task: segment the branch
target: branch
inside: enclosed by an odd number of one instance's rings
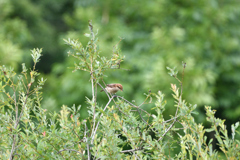
[[[127,102],[134,107],[138,109],[137,110],[139,114],[140,117],[144,122],[145,123],[150,127],[151,127],[143,118],[139,110],[139,109],[143,111],[147,114],[149,115],[147,116],[151,116],[154,117],[146,111],[140,108],[141,105],[145,102],[148,97],[145,99],[145,100],[139,107],[133,104],[127,100],[120,96],[115,95],[112,97],[119,97]],[[111,99],[108,93],[103,86],[99,83],[97,83],[103,90],[107,95],[109,99]],[[126,115],[126,114],[122,112],[124,114],[127,116],[129,115]],[[109,102],[110,104],[110,101]]]
[[[102,89],[106,94],[107,95],[109,99],[111,99],[108,93],[103,86],[99,83],[97,83]],[[107,85],[104,83],[103,81],[104,85]]]
[[[25,106],[26,108],[27,100],[28,98],[31,85],[31,83],[29,83],[28,86],[27,95],[26,93],[26,98],[23,104],[22,110],[18,118],[16,118],[16,120],[15,124],[14,129],[17,129],[19,123],[22,116],[24,112]],[[12,160],[13,160],[15,154],[14,154],[16,147],[16,142],[17,134],[14,134],[13,137],[13,142],[11,151],[9,159]]]
[[[183,67],[182,77],[181,88],[181,99],[182,97],[183,85],[184,71],[186,67],[186,63],[183,63],[182,61]]]
[[[97,83],[102,89],[106,94],[107,95],[109,99],[111,99],[108,93],[104,87],[99,83]],[[120,110],[121,109],[117,106],[119,105],[116,105],[121,113],[129,117],[127,114]],[[106,85],[105,82],[102,80],[102,81],[106,87]],[[113,98],[114,103],[116,104],[115,100]],[[115,97],[117,96],[115,95],[114,95]],[[112,96],[112,95],[111,94],[111,96]]]
[[[97,130],[99,122],[96,127],[95,129],[95,116],[93,117],[94,119],[94,123],[92,129],[93,131],[91,135],[92,138],[91,145],[93,142],[94,137],[93,139],[94,135],[95,134],[97,133],[93,133],[96,131],[94,130]],[[103,90],[107,95],[109,99],[111,99],[104,87],[99,83],[97,83]],[[105,112],[105,109],[107,105],[106,105],[104,109]],[[109,101],[108,105],[110,103]],[[101,116],[102,116],[102,115],[101,114]]]
[[[17,100],[16,91],[13,83],[13,79],[12,81],[11,79],[13,92],[14,102],[15,108],[16,112],[15,110],[16,114],[16,119],[18,119],[18,109]]]
[[[119,97],[130,104],[131,105],[136,108],[137,108],[137,110],[139,114],[140,117],[145,124],[149,126],[150,129],[154,132],[151,127],[153,126],[149,125],[147,121],[145,121],[141,114],[139,110],[140,110],[146,113],[146,115],[147,113],[149,117],[150,116],[154,118],[153,116],[146,111],[140,108],[140,107],[146,100],[139,106],[137,106],[127,100],[120,96],[116,96]]]
[[[168,133],[166,132],[170,132],[169,131],[173,126],[175,123],[177,119],[175,118],[173,122],[165,132],[161,137],[157,140],[158,142],[163,139],[163,137]]]
[[[89,29],[91,33],[92,39],[90,39],[94,41],[95,38],[93,30],[92,21],[92,20],[87,21],[89,22]]]
[[[87,141],[86,135],[85,137],[87,145],[87,146],[88,160],[92,159],[91,158],[91,154],[89,144]],[[87,124],[85,122],[85,136],[87,131],[88,132]]]
[[[26,98],[23,105],[22,110],[17,120],[16,121],[14,128],[16,129],[24,112],[23,112],[26,106],[28,97],[29,95],[29,93],[31,85],[30,84],[32,83],[29,83],[27,92],[26,97]]]
[[[143,150],[143,148],[138,148],[134,149],[121,151],[121,153],[133,152],[141,150]]]
[[[98,128],[100,121],[98,121],[98,122],[94,131],[94,133],[93,131],[91,136],[92,137],[91,144],[93,144],[93,141]],[[112,96],[106,105],[103,110],[103,112],[100,116],[100,120],[101,118],[102,117],[104,112],[107,108],[109,104],[112,100],[114,97],[116,97],[116,96]]]
[[[94,63],[93,65],[94,61],[94,53],[91,54],[90,63],[91,61],[90,68],[91,83],[92,91],[92,100],[94,103],[94,105],[92,106],[94,110],[93,113],[93,128],[95,128],[95,122],[96,116],[95,118],[96,103],[96,93],[94,89],[94,87],[97,87],[94,84],[94,78],[93,71],[94,73],[93,67]],[[93,30],[92,22],[93,21],[89,20],[89,29],[91,33],[91,40],[94,41],[95,38]],[[96,50],[93,51],[96,52]],[[94,45],[93,43],[91,44]]]
[[[153,116],[146,111],[142,109],[130,102],[124,98],[120,96],[116,96],[122,99],[128,103],[135,108],[139,109],[144,112],[149,116],[153,117],[154,118]]]
[[[176,110],[174,120],[173,122],[165,132],[158,140],[158,142],[163,139],[163,137],[168,133],[166,132],[170,132],[169,131],[173,126],[177,120],[177,118],[180,116],[177,116],[178,110],[180,106],[180,102],[182,101],[182,95],[183,87],[182,83],[184,75],[184,70],[186,66],[186,63],[183,63],[183,68],[182,77],[182,81],[180,81],[177,77],[173,76],[180,82],[181,88],[181,93],[179,98],[178,101],[177,109]]]

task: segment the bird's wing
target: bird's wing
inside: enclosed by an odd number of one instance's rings
[[[114,87],[116,85],[114,84],[107,84],[108,87]]]

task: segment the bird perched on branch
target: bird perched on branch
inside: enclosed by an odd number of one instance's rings
[[[114,94],[120,90],[121,91],[123,91],[123,88],[121,84],[107,84],[106,88],[105,88],[108,93]],[[99,91],[101,92],[104,90]]]

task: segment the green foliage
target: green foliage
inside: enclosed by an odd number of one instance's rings
[[[1,64],[10,65],[15,68],[16,68],[17,64],[17,62],[20,62],[22,58],[22,52],[19,45],[15,43],[13,39],[15,38],[19,40],[24,40],[19,37],[25,37],[18,34],[22,33],[20,34],[25,34],[26,32],[26,28],[25,24],[18,19],[7,19],[7,18],[12,12],[12,7],[10,2],[6,0],[7,1],[3,0],[5,1],[1,1],[0,10],[0,15],[1,13],[0,20],[1,24],[0,29],[0,37],[1,41],[0,46],[0,62]],[[18,28],[15,28],[15,26],[18,26]]]
[[[86,34],[90,39],[85,48],[81,43],[76,40],[69,39],[64,41],[73,48],[68,54],[77,60],[74,70],[86,71],[92,87],[91,93],[91,98],[85,97],[86,103],[88,107],[88,118],[81,119],[81,106],[77,106],[70,107],[63,105],[59,113],[54,112],[52,113],[42,108],[42,87],[45,82],[43,78],[37,80],[38,73],[35,66],[39,62],[42,50],[38,49],[32,50],[33,65],[32,69],[28,70],[24,63],[22,66],[22,73],[18,75],[12,69],[4,66],[0,66],[0,76],[1,80],[0,87],[0,114],[1,118],[0,123],[0,158],[3,159],[107,159],[224,159],[240,159],[240,141],[235,137],[240,134],[237,130],[239,126],[239,121],[231,126],[231,137],[228,133],[224,121],[214,116],[216,111],[207,106],[205,107],[206,111],[206,120],[212,125],[208,128],[204,128],[203,125],[196,122],[193,116],[196,112],[197,105],[192,105],[188,103],[182,98],[183,92],[183,83],[178,77],[176,70],[168,67],[169,74],[177,80],[180,85],[171,84],[172,96],[174,100],[174,106],[168,105],[163,94],[160,90],[156,93],[149,91],[146,95],[145,99],[139,106],[121,96],[115,95],[110,95],[104,90],[109,100],[104,103],[99,103],[97,95],[97,85],[104,89],[101,83],[105,84],[103,78],[107,69],[121,69],[120,64],[124,58],[118,50],[114,50],[110,59],[104,58],[99,51],[98,41],[94,32],[90,21],[89,26],[90,34]],[[175,109],[170,118],[165,118],[164,113],[169,106]],[[212,141],[215,139],[222,153],[213,148]],[[209,140],[206,135],[206,132],[214,132],[214,138]],[[186,63],[183,63],[182,79],[185,77],[184,72],[186,67]],[[152,112],[145,110],[143,106],[151,108]]]
[[[108,60],[105,56],[100,56],[99,46],[97,44],[98,40],[99,39],[95,38],[95,35],[93,31],[93,27],[91,23],[89,23],[89,27],[91,32],[90,34],[85,34],[86,37],[91,37],[91,42],[90,40],[85,48],[84,49],[83,45],[76,40],[70,40],[72,39],[64,40],[64,41],[73,48],[73,52],[69,51],[67,55],[72,56],[75,58],[79,61],[77,65],[77,63],[75,63],[75,70],[73,71],[80,70],[81,70],[89,72],[92,77],[92,79],[95,79],[98,83],[99,79],[103,79],[104,71],[107,69],[120,69],[120,64],[123,60],[124,58],[125,57],[119,54],[119,50],[117,44],[114,48],[112,57]]]
[[[74,103],[78,105],[85,100],[77,95],[91,96],[91,85],[82,79],[88,78],[89,74],[77,72],[73,75],[70,69],[66,69],[77,59],[67,57],[67,49],[62,39],[68,37],[75,40],[80,39],[83,46],[88,43],[88,39],[81,34],[87,32],[85,25],[89,19],[93,20],[95,28],[99,29],[98,36],[102,41],[98,41],[100,54],[108,58],[112,56],[112,48],[119,40],[119,35],[123,40],[119,45],[127,59],[121,64],[121,68],[129,68],[129,73],[122,70],[115,72],[108,70],[104,73],[109,76],[104,78],[107,83],[120,82],[125,86],[126,91],[124,95],[136,101],[141,101],[145,98],[142,93],[151,90],[156,93],[159,88],[165,93],[167,102],[173,105],[169,88],[169,82],[176,83],[167,74],[166,66],[179,68],[183,60],[189,67],[185,70],[184,91],[190,94],[182,95],[191,103],[197,103],[199,115],[197,120],[202,121],[204,117],[204,104],[210,105],[221,110],[217,115],[226,120],[226,124],[237,120],[240,115],[239,83],[240,79],[239,42],[240,30],[239,26],[240,4],[237,0],[212,0],[182,1],[152,0],[141,2],[135,0],[129,1],[91,0],[93,1],[83,0],[79,1],[73,0],[60,0],[56,2],[47,0],[36,1],[32,0],[2,0],[0,7],[0,64],[8,65],[18,69],[22,61],[30,66],[31,57],[26,51],[37,46],[44,48],[43,56],[37,67],[44,77],[48,79],[44,93],[44,107],[50,110],[59,110],[62,103],[69,105]],[[174,112],[173,108],[168,107],[165,115]],[[83,104],[83,109],[87,107]]]
[[[37,113],[41,103],[42,95],[41,90],[45,80],[41,79],[36,82],[36,77],[40,74],[35,70],[36,65],[39,60],[42,50],[40,49],[34,49],[31,54],[33,58],[34,63],[33,67],[29,73],[25,65],[26,64],[22,64],[22,72],[19,76],[14,72],[12,68],[8,68],[4,66],[4,65],[0,67],[1,71],[1,89],[0,87],[1,95],[1,99],[0,103],[1,111],[1,124],[2,128],[1,133],[2,138],[1,143],[1,152],[6,154],[2,154],[2,158],[6,159],[7,154],[11,160],[15,154],[18,154],[17,149],[18,147],[23,152],[18,156],[22,157],[25,152],[23,142],[31,146],[37,142],[32,141],[37,133],[33,133],[33,137],[28,137],[32,134],[32,130],[36,127],[30,114],[32,112]],[[41,113],[41,119],[44,117],[43,112],[39,112]],[[24,130],[19,126],[23,125]],[[27,156],[31,151],[25,155]]]
[[[204,111],[203,106],[206,104],[221,109],[222,112],[217,115],[228,120],[236,121],[240,114],[239,105],[239,85],[240,80],[239,67],[239,23],[238,19],[239,15],[239,4],[237,0],[227,1],[208,0],[192,1],[180,1],[152,0],[140,3],[137,1],[118,1],[101,0],[97,1],[76,1],[73,8],[69,7],[70,12],[64,12],[62,21],[68,29],[57,38],[61,41],[63,37],[69,37],[72,39],[80,39],[83,46],[88,43],[88,39],[81,34],[87,32],[85,25],[89,19],[93,20],[95,28],[99,29],[98,35],[102,41],[99,41],[101,54],[106,57],[111,57],[112,48],[119,40],[119,36],[125,39],[119,44],[127,59],[122,63],[121,67],[130,69],[128,73],[121,70],[114,72],[109,71],[104,72],[109,76],[103,80],[110,83],[115,82],[122,82],[126,89],[125,96],[136,101],[142,101],[145,97],[141,94],[150,90],[157,92],[159,88],[164,92],[169,103],[173,105],[169,88],[169,82],[175,83],[175,80],[170,78],[167,73],[166,66],[180,68],[182,60],[187,63],[189,67],[185,70],[184,87],[184,91],[190,94],[182,95],[191,103],[196,103],[200,105],[198,109],[199,114],[198,118],[201,122],[204,118]],[[81,80],[89,77],[88,73],[78,73],[72,74],[66,68],[72,64],[75,60],[74,58],[66,58],[65,63],[54,63],[51,74],[47,77],[49,81],[48,88],[45,93],[47,98],[45,100],[46,108],[50,109],[59,107],[63,102],[69,105],[73,103],[80,104],[84,99],[69,94],[72,93],[75,95],[90,95],[91,85]],[[172,113],[175,111],[171,108],[167,108],[167,113]],[[79,85],[84,82],[84,86]]]
[[[191,103],[196,103],[202,106],[205,104],[211,105],[224,111],[218,114],[224,117],[234,120],[240,112],[238,111],[239,99],[233,96],[239,93],[239,90],[234,88],[239,85],[239,45],[239,23],[236,18],[239,17],[239,3],[236,1],[199,0],[201,1],[163,1],[157,10],[152,10],[152,15],[159,15],[159,19],[151,21],[153,25],[150,38],[151,53],[155,55],[156,59],[151,66],[152,70],[146,73],[146,78],[144,84],[146,88],[160,88],[166,91],[166,96],[170,94],[166,86],[167,86],[170,80],[167,76],[167,72],[165,66],[175,67],[180,66],[182,61],[187,63],[188,67],[185,71],[186,76],[184,80],[184,90],[189,94],[183,96]],[[199,117],[202,117],[201,111]]]

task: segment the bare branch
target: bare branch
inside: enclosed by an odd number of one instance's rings
[[[134,149],[121,151],[121,153],[133,152],[141,150],[143,150],[143,148],[138,148]]]
[[[174,119],[173,123],[172,123],[162,136],[157,140],[158,142],[163,139],[163,138],[167,133],[167,131],[168,133],[171,128],[172,128],[176,121],[176,119]]]

